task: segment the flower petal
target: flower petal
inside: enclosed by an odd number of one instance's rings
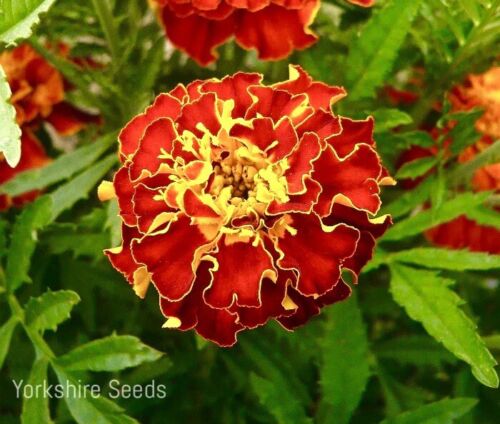
[[[209,242],[195,224],[191,226],[189,217],[180,216],[177,221],[171,222],[166,232],[147,236],[132,243],[132,252],[136,261],[147,266],[148,272],[152,274],[152,281],[159,292],[161,296],[173,301],[180,300],[190,292],[195,278],[195,271],[198,264],[195,264],[196,250]]]
[[[271,255],[267,252],[260,241],[255,247],[250,241],[244,242],[230,240],[226,236],[219,241],[217,252],[212,255],[219,265],[212,271],[213,279],[211,286],[204,292],[204,298],[209,305],[215,308],[229,308],[235,301],[239,306],[254,307],[261,307],[260,287],[264,278],[275,274]]]
[[[294,214],[290,226],[296,230],[295,236],[288,231],[276,241],[276,248],[283,253],[278,261],[278,266],[285,269],[295,269],[299,274],[299,278],[296,289],[305,296],[319,296],[330,290],[338,282],[342,263],[354,253],[360,236],[358,229],[342,224],[332,227],[325,226],[315,214],[310,215]]]

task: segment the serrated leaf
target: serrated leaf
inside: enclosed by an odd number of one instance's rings
[[[87,197],[89,192],[101,181],[104,176],[116,162],[117,158],[115,154],[113,154],[106,157],[74,178],[70,181],[60,187],[50,194],[53,202],[52,215],[52,219],[55,219],[64,211],[71,208],[77,201]]]
[[[368,359],[368,344],[366,331],[356,297],[352,295],[347,301],[341,302],[333,306],[327,311],[324,335],[320,342],[321,365],[320,370],[320,384],[322,396],[318,414],[320,423],[343,424],[349,422],[352,415],[360,402],[370,375]]]
[[[85,388],[81,388],[84,392],[82,396],[73,396],[71,391],[64,392],[64,399],[72,416],[78,424],[138,424],[136,420],[125,414],[124,410],[112,401],[102,396],[96,398]],[[65,391],[71,386],[82,387],[81,382],[63,369],[56,366],[54,368],[60,384]]]
[[[353,100],[373,96],[376,89],[382,85],[396,58],[399,50],[403,43],[422,0],[390,0],[368,22],[361,32],[358,38],[352,43],[346,63],[346,73],[349,98]]]
[[[406,412],[393,418],[387,419],[382,422],[382,424],[453,424],[455,420],[461,417],[470,411],[478,402],[476,399],[466,398],[457,398],[453,399],[446,399],[423,406],[415,410]]]
[[[25,319],[27,325],[39,331],[51,330],[56,331],[57,327],[63,322],[68,319],[73,308],[81,300],[77,293],[67,290],[55,291],[57,292],[48,291],[39,297],[30,299],[26,305],[25,310]]]
[[[6,275],[7,284],[10,291],[15,291],[21,284],[31,281],[28,272],[30,267],[31,257],[34,251],[37,240],[37,232],[50,222],[52,207],[52,200],[47,196],[43,196],[33,203],[25,207],[21,214],[18,217],[13,227],[11,241],[7,258]]]
[[[469,364],[475,377],[483,384],[490,387],[498,387],[498,377],[494,369],[496,362],[477,333],[475,325],[458,306],[463,302],[458,295],[448,287],[453,281],[442,277],[437,273],[431,271],[419,270],[401,264],[393,264],[390,266],[391,272],[391,292],[396,302],[403,306],[410,318],[422,323],[427,332],[456,356]]]
[[[58,364],[71,371],[80,371],[84,370],[97,371],[117,371],[139,365],[143,363],[155,361],[164,354],[142,343],[138,338],[131,336],[121,336],[113,335],[108,337],[90,342],[80,346],[68,353],[58,358]]]
[[[412,119],[410,115],[398,109],[390,108],[381,108],[367,114],[372,116],[376,123],[375,129],[375,133],[379,133],[387,131],[395,128],[402,125],[407,125],[412,123]]]
[[[49,396],[39,396],[23,397],[23,402],[21,420],[21,424],[37,424],[41,423],[46,424],[50,424],[54,421],[51,420],[49,406]],[[34,362],[28,381],[26,384],[32,387],[41,386],[47,381],[48,363],[47,358],[43,357]]]
[[[420,366],[425,365],[429,365],[439,367],[444,363],[454,363],[458,360],[440,345],[430,338],[425,336],[405,336],[392,339],[376,344],[373,350],[377,357],[381,359],[389,359],[403,363],[411,364]]]
[[[16,110],[10,102],[11,95],[12,95],[10,87],[6,79],[6,75],[1,65],[0,67],[0,155],[3,154],[9,166],[14,167],[19,163],[21,156],[21,130],[16,121]]]
[[[80,148],[70,153],[61,156],[46,166],[19,173],[12,179],[0,186],[0,193],[4,193],[13,197],[30,191],[44,189],[53,184],[70,178],[78,172],[86,168],[93,163],[115,142],[116,138],[114,133],[98,139],[91,144]]]
[[[393,260],[409,264],[413,264],[436,269],[443,269],[455,271],[478,270],[500,269],[500,255],[491,255],[484,253],[472,252],[465,250],[455,250],[435,248],[413,248],[415,249],[404,250],[391,255],[391,260]]]
[[[9,349],[10,344],[13,332],[16,327],[18,323],[18,319],[15,317],[11,317],[0,329],[0,370],[1,370]]]
[[[280,424],[287,424],[291,423],[304,424],[312,423],[311,419],[306,416],[303,408],[296,401],[291,403],[282,389],[266,379],[261,377],[254,373],[250,373],[250,383],[254,392],[257,396],[260,402],[276,420]]]
[[[404,164],[397,172],[395,178],[398,179],[414,178],[419,177],[423,175],[432,169],[437,163],[437,157],[425,157],[423,158],[417,159],[410,162]]]
[[[428,229],[442,223],[450,221],[483,203],[489,195],[489,193],[464,193],[458,195],[453,199],[443,203],[439,208],[428,209],[419,213],[396,224],[389,229],[383,237],[383,240],[398,240],[419,234]]]
[[[466,211],[465,214],[468,218],[473,220],[477,223],[481,225],[489,226],[500,230],[500,213],[494,210],[483,206],[480,206],[473,209]]]
[[[29,38],[32,32],[32,27],[39,22],[41,13],[46,13],[56,0],[0,0],[0,41],[8,45],[14,44],[16,40]]]
[[[478,119],[485,113],[481,110],[473,110],[471,111],[457,113],[447,116],[447,120],[451,120],[455,123],[448,135],[452,142],[450,145],[451,152],[456,155],[463,151],[465,148],[475,143],[480,137],[480,135],[476,129],[475,124]]]

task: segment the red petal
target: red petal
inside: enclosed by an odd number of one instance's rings
[[[223,309],[214,309],[207,307],[203,308],[200,308],[198,312],[198,323],[195,330],[202,336],[209,340],[210,340],[223,347],[229,347],[234,345],[237,341],[236,334],[243,329],[243,326],[237,322],[238,316]]]
[[[164,7],[162,14],[162,20],[168,37],[174,45],[185,52],[202,66],[207,65],[217,59],[216,47],[222,44],[230,38],[234,32],[234,14],[231,14],[222,20],[214,20],[193,14],[185,17],[180,17],[170,10],[169,7]]]
[[[220,100],[234,100],[235,106],[232,112],[233,118],[244,117],[248,109],[253,102],[252,98],[248,92],[248,87],[260,84],[262,79],[261,75],[254,73],[246,73],[240,72],[231,76],[227,76],[220,80],[209,80],[201,85],[201,91],[206,93],[211,92],[215,93]]]
[[[327,141],[332,146],[339,157],[342,158],[351,154],[356,147],[356,145],[361,143],[370,145],[371,146],[375,146],[375,142],[373,138],[373,132],[374,122],[372,117],[365,120],[354,121],[348,118],[340,117],[340,123],[342,128],[342,132],[338,132],[337,135],[332,136]]]
[[[357,5],[364,7],[370,7],[374,5],[375,1],[376,0],[347,0],[350,2]]]
[[[122,274],[123,274],[129,283],[133,284],[134,281],[133,276],[134,273],[140,266],[134,259],[131,252],[131,243],[133,239],[141,237],[141,234],[133,227],[122,224],[122,246],[120,251],[114,253],[114,249],[106,250],[105,253],[114,268]]]
[[[333,116],[331,112],[326,112],[322,110],[317,110],[305,119],[296,129],[300,138],[305,132],[313,132],[319,136],[321,140],[323,140],[333,135],[341,133],[340,118]]]
[[[192,217],[201,218],[217,218],[220,216],[212,208],[202,202],[199,198],[193,191],[188,189],[185,193],[183,201],[184,205],[185,212],[188,216]]]
[[[278,161],[289,155],[298,143],[298,139],[292,124],[290,120],[285,117],[278,122],[275,127],[272,119],[268,118],[256,118],[251,121],[252,127],[248,127],[241,124],[234,125],[230,131],[230,135],[245,140],[258,147],[263,151],[267,152],[268,156],[274,161]]]
[[[195,274],[193,269],[196,250],[208,242],[196,225],[191,225],[188,217],[180,216],[178,220],[171,223],[166,233],[147,236],[139,241],[134,241],[132,245],[132,251],[136,261],[147,266],[147,270],[152,274],[152,281],[161,295],[173,301],[183,298],[191,289],[195,278]]]
[[[305,181],[306,190],[304,194],[289,196],[290,200],[285,203],[278,203],[277,201],[273,201],[268,207],[266,213],[272,215],[277,215],[289,212],[293,212],[310,213],[317,202],[321,191],[321,185],[317,182],[309,178],[308,177]]]
[[[120,211],[120,215],[125,223],[130,226],[136,225],[137,221],[133,209],[132,198],[134,194],[134,187],[130,179],[128,167],[121,167],[116,173],[114,177],[113,183],[117,197]]]
[[[160,94],[156,99],[153,105],[146,110],[143,114],[139,115],[130,121],[127,125],[121,132],[119,136],[120,144],[120,152],[123,158],[135,152],[146,128],[154,121],[160,118],[170,118],[175,121],[179,114],[181,109],[181,104],[178,99],[168,94]]]
[[[323,229],[320,219],[314,214],[310,215],[294,214],[291,226],[298,232],[295,236],[286,231],[283,238],[279,238],[277,242],[277,248],[283,252],[284,256],[278,262],[279,267],[287,269],[296,269],[299,273],[299,278],[296,289],[306,296],[322,295],[330,290],[338,281],[340,277],[340,269],[343,261],[354,254],[359,237],[359,231],[351,227],[341,224],[337,226]]]
[[[319,137],[313,133],[306,133],[301,139],[298,145],[289,157],[288,160],[289,167],[284,174],[288,184],[288,193],[293,194],[298,194],[303,193],[306,188],[305,183],[306,178],[311,172],[313,168],[313,161],[317,159],[321,152],[321,147]]]
[[[272,118],[273,122],[278,122],[282,117],[287,116],[291,119],[294,124],[302,120],[305,112],[303,109],[306,99],[306,95],[299,95],[293,96],[288,92],[264,86],[250,86],[249,91],[255,98],[254,103],[248,110],[246,118],[249,119],[261,116]]]
[[[162,162],[166,163],[166,159],[161,160],[159,157],[163,149],[166,153],[171,153],[173,148],[173,141],[176,139],[177,135],[173,121],[168,118],[161,118],[150,124],[145,130],[140,142],[140,147],[133,156],[130,168],[130,178],[134,181],[140,178],[144,171],[148,171],[149,175],[153,175],[157,173]]]
[[[315,17],[319,6],[319,1],[311,0],[305,4],[301,10],[289,10],[274,4],[254,13],[241,10],[236,11],[238,18],[238,22],[235,33],[238,44],[247,49],[255,48],[258,52],[259,59],[268,60],[275,60],[285,58],[295,49],[303,49],[313,44],[318,39],[309,28]]]
[[[216,96],[212,92],[207,94],[204,94],[198,99],[184,106],[180,116],[177,120],[177,123],[179,127],[179,133],[182,134],[183,130],[187,130],[200,137],[203,135],[203,131],[199,129],[201,124],[212,133],[210,134],[217,135],[221,125],[216,113]]]
[[[77,109],[68,103],[63,102],[54,106],[50,115],[46,119],[55,129],[60,134],[64,136],[74,135],[90,123],[98,124],[101,120],[98,116],[92,115]]]
[[[294,95],[304,93],[308,96],[310,104],[316,109],[321,109],[330,112],[330,107],[332,103],[346,96],[346,92],[342,87],[330,86],[321,82],[313,82],[312,78],[298,65],[292,65],[290,68],[290,78],[288,81],[275,84],[274,87],[285,90]]]
[[[138,184],[135,189],[135,193],[133,197],[134,211],[137,218],[137,223],[139,231],[143,233],[147,233],[154,221],[161,213],[168,212],[174,212],[175,210],[169,207],[163,199],[157,200],[156,201],[155,196],[161,196],[159,190],[149,188],[142,184]]]
[[[321,184],[323,190],[316,208],[316,212],[323,216],[329,215],[331,208],[336,196],[343,195],[357,208],[365,210],[375,214],[380,207],[379,188],[377,181],[382,169],[378,156],[370,146],[361,143],[356,150],[344,159],[339,159],[332,148],[328,146],[321,156],[314,164],[313,178]],[[336,200],[344,203],[343,199]]]
[[[271,2],[271,0],[226,0],[228,4],[235,8],[249,10],[247,11],[254,12],[260,10],[268,6]]]
[[[261,243],[254,247],[251,242],[237,242],[226,244],[228,238],[224,237],[218,242],[218,251],[212,255],[217,261],[219,265],[213,272],[213,280],[211,286],[204,292],[204,297],[208,304],[216,308],[229,308],[235,301],[239,306],[256,307],[261,306],[260,289],[262,281],[266,274],[274,271],[272,257],[264,248]]]

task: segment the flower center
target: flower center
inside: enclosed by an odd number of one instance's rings
[[[230,161],[224,160],[214,165],[214,181],[211,190],[212,194],[218,195],[223,188],[230,187],[231,194],[231,198],[230,202],[235,205],[239,204],[244,200],[255,197],[255,185],[256,187],[255,177],[259,171],[253,164],[244,164],[240,162],[231,163]]]

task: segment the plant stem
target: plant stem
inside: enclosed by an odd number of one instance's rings
[[[17,318],[23,327],[28,337],[34,345],[36,351],[44,356],[51,361],[55,358],[55,355],[50,347],[43,338],[40,333],[33,329],[28,326],[25,321],[25,315],[24,311],[16,297],[12,293],[8,297],[8,302],[13,315]]]
[[[107,41],[109,49],[110,50],[114,65],[118,63],[120,55],[120,48],[119,37],[114,24],[114,20],[109,4],[107,0],[92,0],[93,5],[98,17],[101,26]]]

